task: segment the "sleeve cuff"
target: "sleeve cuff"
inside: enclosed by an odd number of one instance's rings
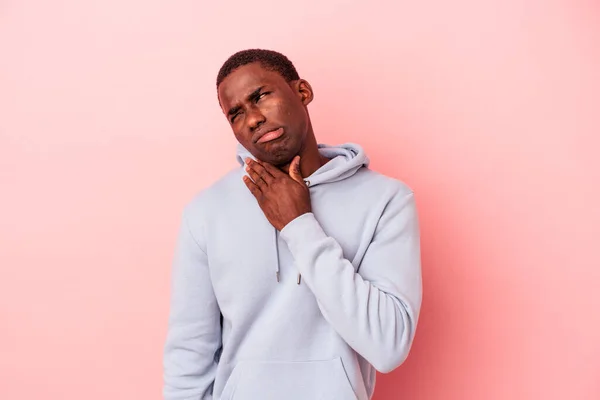
[[[285,240],[293,256],[311,241],[317,240],[327,236],[312,212],[310,213],[306,213],[296,218],[286,225],[280,232],[280,236]]]

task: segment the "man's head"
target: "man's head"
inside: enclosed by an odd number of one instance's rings
[[[308,82],[300,78],[293,64],[282,54],[268,50],[252,49],[238,52],[231,56],[222,66],[217,77],[217,88],[219,103],[231,126],[237,140],[257,158],[278,166],[285,165],[302,152],[313,134],[306,106],[313,100],[313,92]],[[274,136],[278,138],[266,141]]]

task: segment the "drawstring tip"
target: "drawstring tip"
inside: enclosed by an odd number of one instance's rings
[[[276,273],[276,281],[279,282],[280,280],[280,274],[278,270]]]
[[[297,284],[300,285],[301,281],[301,274],[298,274],[297,280]]]

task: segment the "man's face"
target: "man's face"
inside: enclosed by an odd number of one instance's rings
[[[265,69],[258,63],[251,63],[236,69],[221,82],[217,91],[222,109],[230,124],[237,140],[251,153],[257,158],[277,166],[285,165],[303,150],[309,127],[309,121],[306,106],[312,99],[312,90],[306,81],[300,80],[288,83],[279,73]]]

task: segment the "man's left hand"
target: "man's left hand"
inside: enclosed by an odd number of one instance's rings
[[[311,212],[310,192],[301,175],[300,168],[300,157],[296,156],[292,161],[289,168],[289,175],[269,163],[258,160],[246,159],[246,170],[252,179],[247,176],[243,178],[245,184],[257,200],[260,207],[268,220],[279,232],[290,222],[301,215]]]

